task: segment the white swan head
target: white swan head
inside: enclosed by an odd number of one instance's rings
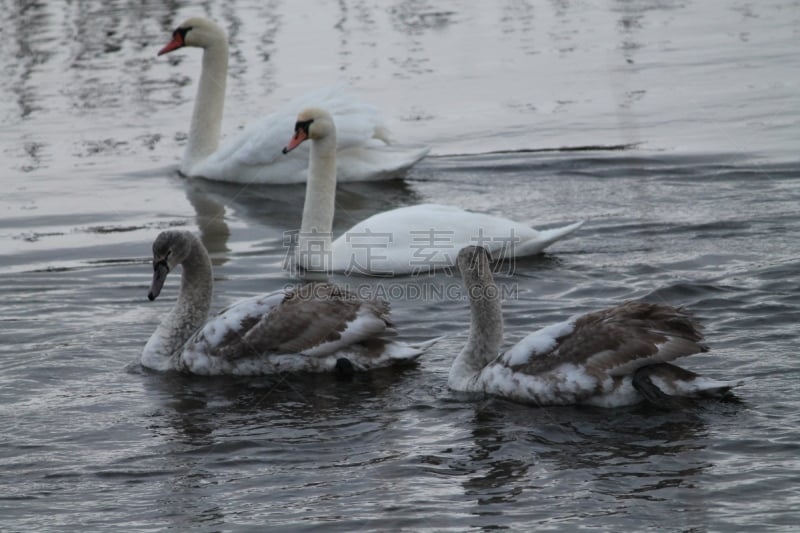
[[[162,55],[173,51],[183,47],[196,47],[206,49],[211,47],[220,41],[225,42],[227,38],[224,30],[212,21],[201,17],[192,17],[181,24],[173,31],[172,40],[159,51],[157,55]]]
[[[192,247],[196,239],[189,231],[170,230],[160,233],[152,245],[153,255],[153,278],[148,295],[150,301],[155,300],[160,293],[168,273],[181,263],[190,255]]]
[[[306,140],[322,140],[330,137],[335,134],[336,130],[333,118],[325,109],[311,107],[305,109],[298,114],[295,126],[294,134],[289,142],[283,150],[284,155],[288,153],[294,149]]]

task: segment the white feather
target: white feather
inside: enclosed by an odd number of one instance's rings
[[[332,243],[333,270],[358,274],[404,274],[453,267],[459,250],[468,245],[480,244],[489,250],[495,259],[531,255],[541,252],[545,247],[577,230],[584,222],[580,222],[550,230],[539,231],[524,224],[500,217],[467,211],[454,206],[435,204],[423,204],[394,209],[374,215],[354,225]]]
[[[558,338],[568,335],[574,330],[575,324],[575,318],[562,322],[547,326],[525,337],[510,349],[503,356],[503,363],[510,366],[520,365],[527,362],[532,358],[549,352],[555,348]]]

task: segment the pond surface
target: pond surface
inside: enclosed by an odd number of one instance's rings
[[[18,2],[3,6],[0,47],[0,185],[0,427],[0,530],[250,530],[432,531],[566,529],[706,531],[793,530],[800,521],[800,367],[796,357],[800,299],[800,161],[800,6],[795,2],[596,2],[340,1],[342,2]],[[278,289],[292,281],[282,269],[285,231],[299,227],[304,187],[231,185],[177,176],[201,62],[197,49],[155,57],[178,23],[197,13],[216,19],[231,35],[231,59],[224,132],[228,134],[303,91],[341,81],[382,109],[398,143],[429,143],[433,152],[401,181],[339,185],[335,232],[387,208],[426,202],[448,203],[548,228],[584,218],[585,227],[539,256],[515,261],[501,274],[508,345],[541,326],[632,298],[686,306],[703,320],[710,351],[682,362],[688,368],[719,379],[753,378],[737,391],[739,403],[705,403],[677,413],[647,408],[535,408],[448,391],[448,367],[467,338],[467,301],[412,289],[460,284],[446,273],[420,277],[358,280],[394,294],[393,313],[402,340],[415,341],[446,335],[413,369],[360,375],[348,383],[324,376],[205,379],[144,371],[138,363],[141,348],[177,295],[177,278],[170,278],[159,300],[148,303],[151,241],[165,227],[197,230],[214,257],[216,310],[250,294]]]

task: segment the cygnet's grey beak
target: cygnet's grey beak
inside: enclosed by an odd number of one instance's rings
[[[155,300],[161,292],[163,285],[169,272],[169,267],[165,259],[154,263],[153,267],[154,269],[153,277],[150,289],[148,295],[148,299],[151,301]]]

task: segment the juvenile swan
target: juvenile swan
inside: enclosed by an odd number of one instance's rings
[[[258,120],[218,149],[225,97],[228,63],[228,42],[224,30],[213,22],[196,16],[187,20],[174,30],[171,41],[159,51],[158,56],[185,47],[203,48],[202,66],[187,145],[180,168],[181,173],[188,176],[200,176],[208,179],[246,183],[286,183],[303,182],[308,155],[303,153],[290,158],[282,158],[280,154],[286,134],[298,112],[309,105],[324,105],[335,115],[341,130],[338,146],[340,179],[344,182],[396,178],[427,154],[429,147],[389,145],[388,132],[376,107],[362,103],[340,87],[321,89],[302,95],[277,111]]]
[[[606,407],[629,405],[645,400],[664,407],[674,406],[678,397],[723,396],[742,382],[722,382],[703,377],[667,362],[680,357],[706,351],[699,328],[687,311],[669,306],[630,301],[614,307],[574,317],[564,322],[546,327],[528,336],[503,354],[498,355],[503,336],[503,322],[500,298],[491,273],[488,254],[482,247],[469,246],[460,251],[457,262],[470,300],[471,323],[468,341],[451,367],[448,384],[452,390],[481,392],[501,396],[519,402],[540,405],[588,404]]]
[[[161,371],[174,370],[195,374],[212,375],[227,374],[254,375],[296,371],[319,372],[365,370],[412,362],[432,345],[434,341],[411,345],[386,339],[393,332],[388,304],[383,301],[360,299],[328,283],[311,283],[241,300],[207,321],[212,294],[212,270],[208,253],[198,238],[188,231],[164,231],[153,242],[153,278],[148,297],[151,301],[158,297],[168,273],[181,264],[182,270],[181,286],[176,305],[162,321],[147,343],[141,357],[142,366]]]
[[[554,242],[570,234],[581,226],[582,222],[544,231],[539,231],[509,219],[468,211],[449,205],[427,204],[404,207],[378,213],[353,226],[331,243],[337,175],[336,166],[336,148],[337,130],[334,117],[322,108],[307,108],[298,115],[294,133],[283,152],[288,154],[309,139],[311,145],[306,194],[298,249],[298,267],[309,269],[302,258],[311,256],[307,239],[313,239],[317,248],[323,247],[331,252],[332,264],[327,266],[328,270],[355,274],[388,276],[423,272],[455,266],[457,249],[477,241],[484,242],[499,259],[537,254]]]

